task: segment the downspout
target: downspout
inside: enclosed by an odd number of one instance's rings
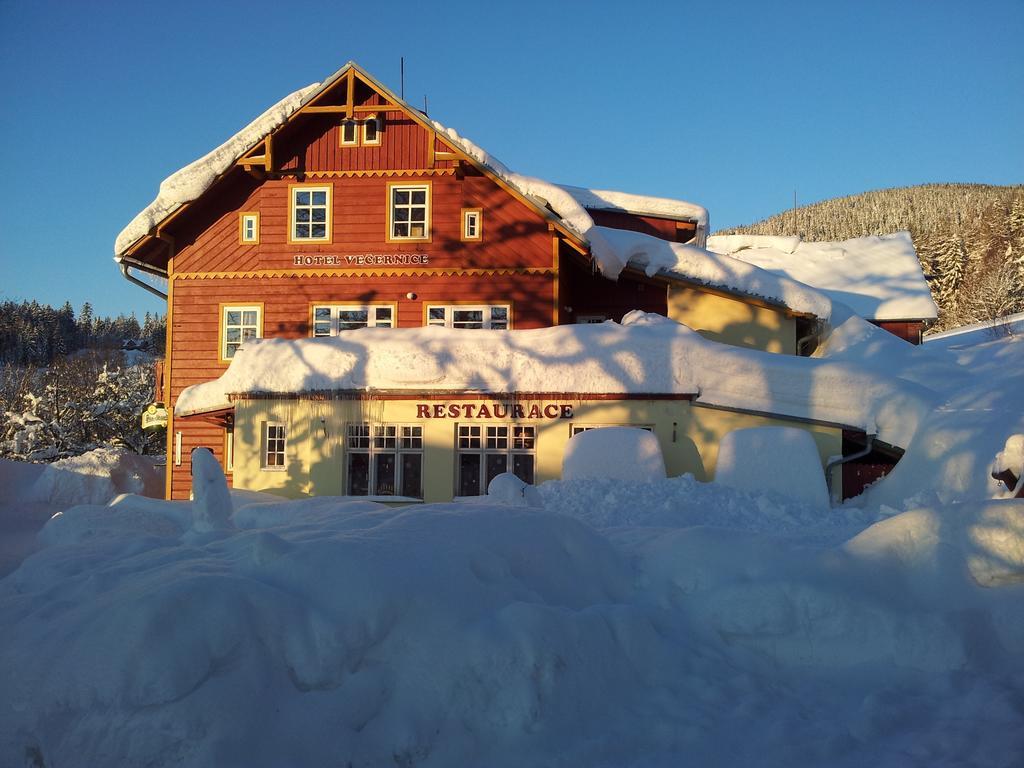
[[[866,445],[864,449],[845,457],[841,456],[830,460],[826,465],[825,470],[825,477],[830,501],[832,497],[832,476],[831,471],[833,468],[866,456],[872,452],[875,434],[866,434]]]
[[[819,335],[816,333],[811,333],[796,340],[796,352],[798,356],[804,356],[802,351],[805,345],[809,342],[816,339]]]
[[[120,261],[119,264],[122,275],[130,282],[139,286],[162,299],[166,301],[168,298],[167,294],[131,275],[128,270],[134,265],[129,264],[124,261]]]

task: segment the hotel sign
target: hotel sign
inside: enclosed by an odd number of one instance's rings
[[[416,419],[493,419],[538,420],[542,419],[553,420],[573,418],[573,405],[565,403],[505,403],[494,401],[478,403],[416,403]]]
[[[421,253],[401,253],[381,254],[365,253],[343,255],[303,254],[293,255],[293,266],[323,266],[346,267],[381,266],[423,266],[429,264],[429,254]]]

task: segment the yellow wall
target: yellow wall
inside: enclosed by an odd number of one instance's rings
[[[330,401],[256,400],[239,402],[236,406],[234,461],[234,487],[255,490],[264,490],[290,497],[344,494],[344,430],[347,423],[417,424],[424,427],[424,501],[450,501],[454,492],[456,427],[460,423],[487,424],[510,423],[510,419],[450,419],[418,418],[415,400],[336,400]],[[841,431],[837,428],[742,413],[693,404],[684,400],[624,400],[616,401],[557,401],[573,405],[573,418],[519,420],[537,426],[536,483],[560,477],[562,459],[573,425],[653,425],[665,458],[669,476],[691,473],[700,481],[713,478],[719,442],[727,432],[742,428],[766,426],[796,426],[809,430],[817,443],[823,466],[830,456],[841,454]],[[263,424],[269,420],[287,425],[286,466],[283,471],[261,469]],[[452,399],[452,403],[487,401]]]
[[[707,338],[732,345],[779,353],[796,354],[796,333],[795,320],[781,311],[757,306],[738,300],[687,287],[670,285],[668,289],[667,307],[668,317],[698,331]]]

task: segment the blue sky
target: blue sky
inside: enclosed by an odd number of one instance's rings
[[[5,108],[0,130],[5,170],[0,175],[0,299],[36,299],[53,304],[91,302],[99,313],[162,311],[162,303],[122,279],[111,260],[113,239],[134,214],[152,200],[163,177],[213,148],[287,93],[325,77],[352,58],[397,92],[400,55],[406,58],[406,99],[419,106],[427,96],[430,115],[464,133],[515,170],[559,182],[682,198],[708,206],[714,228],[754,221],[790,207],[795,188],[800,204],[871,189],[938,181],[1022,183],[1024,175],[1024,0],[943,1],[773,2],[320,3],[306,6],[259,2],[63,2],[0,0],[0,93]]]

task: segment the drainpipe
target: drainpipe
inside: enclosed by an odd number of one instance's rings
[[[805,345],[809,342],[816,339],[818,335],[817,333],[812,333],[799,338],[796,342],[796,352],[798,356],[804,356],[802,351]]]
[[[130,282],[139,286],[162,299],[166,301],[168,296],[154,287],[144,282],[130,274],[128,270],[134,265],[129,264],[122,260],[119,264],[122,275]]]
[[[848,456],[835,458],[831,460],[826,464],[825,471],[825,477],[830,501],[832,497],[832,477],[831,470],[835,467],[866,456],[872,452],[875,434],[866,434],[866,445],[864,449]]]

